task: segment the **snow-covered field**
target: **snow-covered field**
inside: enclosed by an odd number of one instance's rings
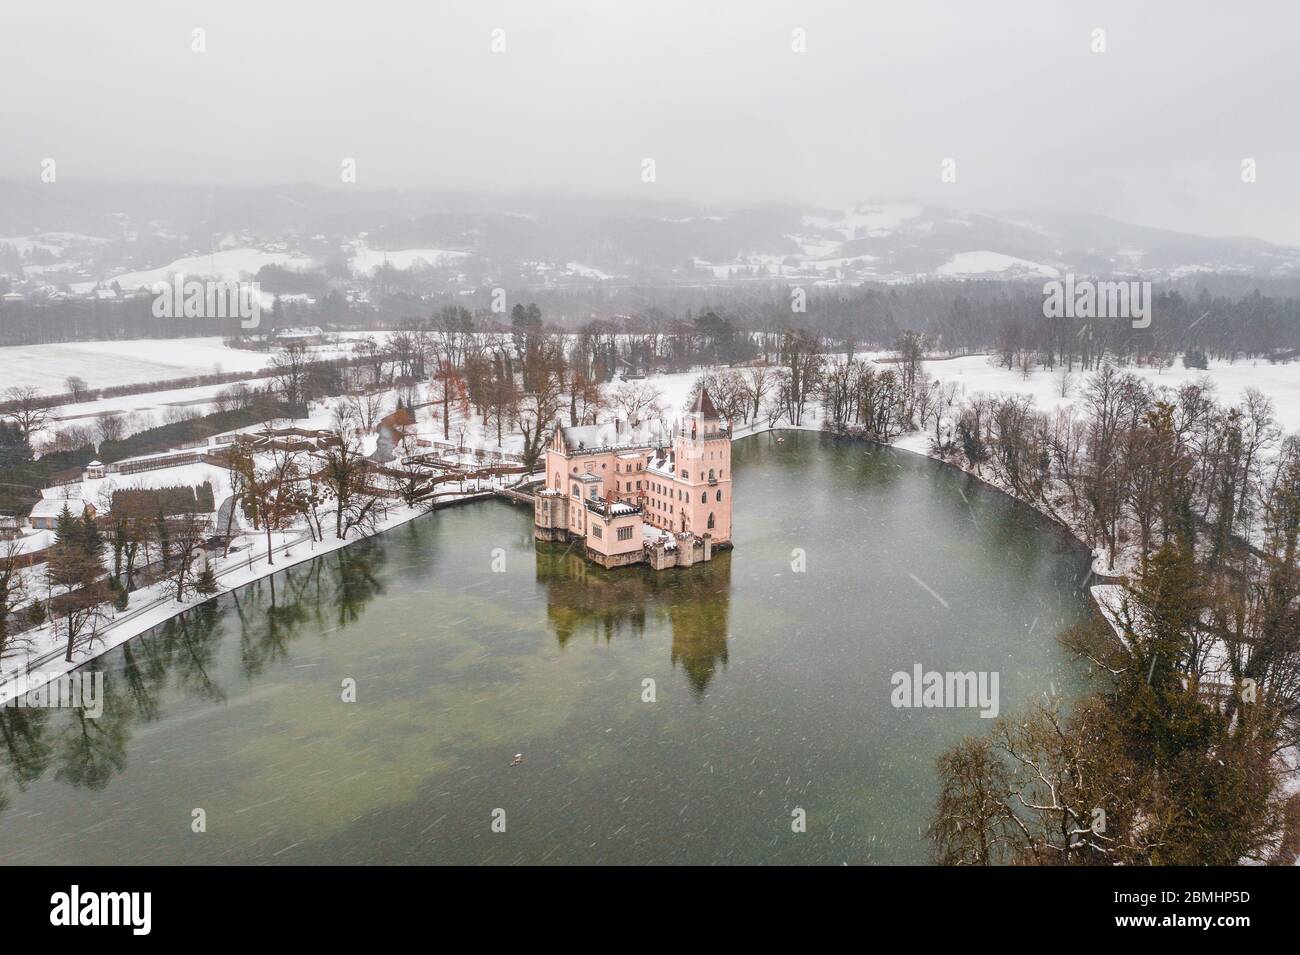
[[[352,270],[360,274],[368,274],[386,264],[397,270],[408,270],[418,265],[445,266],[467,255],[462,251],[426,248],[405,249],[388,251],[369,248],[363,244],[358,244],[353,250],[349,263]]]
[[[1060,274],[1057,268],[1028,260],[988,250],[959,252],[934,271],[937,276],[948,278],[991,277],[1020,277],[1035,276],[1055,278]]]
[[[1240,402],[1247,388],[1256,388],[1272,400],[1279,425],[1287,432],[1300,431],[1300,363],[1276,364],[1263,360],[1229,362],[1213,361],[1205,371],[1185,368],[1179,358],[1172,366],[1162,369],[1132,366],[1120,370],[1138,375],[1155,385],[1175,388],[1185,383],[1204,379],[1211,382],[1220,401],[1229,404]],[[939,381],[958,381],[969,395],[981,392],[989,394],[1010,393],[1031,395],[1039,410],[1050,410],[1079,400],[1091,372],[1080,372],[1077,368],[1070,378],[1067,397],[1061,397],[1062,372],[1036,369],[1026,379],[1019,370],[994,365],[986,354],[923,363],[925,371]]]
[[[226,348],[220,338],[197,338],[94,341],[0,347],[0,380],[6,385],[31,385],[48,394],[66,391],[65,380],[70,376],[80,377],[92,388],[143,383],[217,372],[239,372],[260,370],[270,362],[270,353]]]
[[[125,291],[131,291],[141,287],[152,288],[154,283],[168,280],[173,274],[181,274],[188,278],[208,278],[228,283],[252,279],[263,266],[276,265],[292,269],[301,269],[313,264],[310,259],[281,252],[272,252],[254,248],[236,248],[182,258],[156,268],[108,276],[104,280],[107,285],[115,282]],[[73,291],[86,291],[85,282],[72,285]]]
[[[66,392],[65,380],[72,375],[82,378],[90,388],[138,384],[222,372],[254,372],[269,367],[275,353],[226,347],[220,337],[71,342],[33,345],[0,346],[0,391],[12,385],[33,385],[45,394]],[[382,345],[389,333],[380,330],[373,333],[339,332],[340,343],[337,347],[323,346],[312,350],[313,356],[324,358],[350,353],[350,342],[369,336]],[[139,397],[155,399],[152,403],[208,397],[218,389],[203,388]],[[93,410],[79,406],[60,408],[60,415],[74,415]],[[114,411],[129,407],[129,398],[113,399]]]

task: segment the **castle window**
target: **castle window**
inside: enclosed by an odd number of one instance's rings
[[[714,515],[715,514],[711,513],[708,515],[707,526],[708,529],[714,529],[715,525],[715,520]]]
[[[597,538],[602,538],[603,536],[602,528],[600,524],[593,524],[592,531],[593,529],[593,535]]]
[[[716,493],[716,501],[721,503],[722,499],[722,491],[719,489]]]
[[[703,491],[701,494],[701,503],[707,503],[707,491]]]
[[[572,496],[576,498],[580,498],[580,492],[578,484],[573,484],[572,489]]]
[[[618,528],[617,537],[620,541],[632,539],[634,527],[629,526],[628,526]]]

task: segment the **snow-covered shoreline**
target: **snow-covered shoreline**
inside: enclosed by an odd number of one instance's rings
[[[19,695],[73,671],[147,631],[199,605],[284,570],[393,529],[432,512],[428,508],[401,505],[391,506],[372,534],[313,541],[307,530],[273,534],[272,563],[268,563],[265,548],[257,546],[263,535],[254,535],[249,551],[211,560],[219,588],[217,594],[178,601],[173,598],[174,583],[166,580],[132,593],[133,598],[146,597],[144,605],[114,615],[111,622],[100,633],[91,646],[74,651],[74,660],[67,662],[61,638],[48,623],[31,635],[37,645],[7,661],[0,670],[0,707],[5,705]],[[493,497],[492,484],[442,501],[437,508]],[[22,679],[27,673],[40,676],[39,682]]]
[[[231,592],[275,573],[393,529],[431,512],[427,509],[400,504],[391,507],[372,535],[313,542],[305,530],[276,534],[273,538],[273,563],[268,564],[266,554],[255,539],[246,552],[212,560],[220,591],[211,597],[197,597],[177,602],[171,595],[171,582],[164,581],[136,592],[134,598],[146,597],[145,604],[115,615],[111,623],[102,630],[92,646],[77,650],[71,663],[64,659],[64,646],[49,624],[35,634],[37,645],[25,653],[13,656],[0,670],[0,707],[38,685],[21,679],[25,673],[39,674],[43,681],[57,679],[209,599]],[[760,421],[736,428],[733,436],[738,440],[772,432],[795,431],[830,434],[818,424]],[[886,445],[971,474],[989,487],[1026,504],[982,476],[967,471],[907,443],[906,436],[899,443]],[[439,507],[493,497],[490,486],[449,499]],[[1059,521],[1055,521],[1086,547],[1075,531]]]
[[[926,448],[929,438],[925,432],[919,431],[911,432],[892,442],[880,442],[851,435],[842,435],[817,425],[802,423],[796,426],[786,422],[773,425],[761,424],[735,429],[734,437],[741,438],[779,431],[805,431],[867,442],[916,455],[967,475],[981,482],[985,486],[1006,496],[1016,503],[1031,509],[1070,535],[1076,542],[1089,551],[1093,559],[1092,574],[1111,582],[1118,580],[1123,574],[1108,571],[1101,566],[1106,557],[1089,545],[1080,532],[1058,516],[1018,497],[1008,489],[999,485],[987,477],[929,452]]]
[[[169,598],[165,582],[137,592],[146,599],[143,605],[116,615],[92,648],[75,653],[71,664],[63,659],[63,651],[49,624],[35,634],[38,645],[0,665],[0,706],[14,695],[12,677],[28,669],[57,678],[203,601],[199,598],[180,602]],[[1057,381],[1045,373],[1024,376],[991,364],[986,356],[968,356],[940,362],[926,361],[926,370],[942,380],[958,381],[964,394],[1008,391],[1043,400],[1049,410],[1072,404]],[[345,546],[353,540],[312,542],[305,530],[277,535],[275,565],[267,566],[265,555],[249,560],[247,551],[214,563],[223,594],[282,569]],[[1232,371],[1231,384],[1241,388],[1247,380],[1266,385],[1268,392],[1282,402],[1284,427],[1300,422],[1300,399],[1292,406],[1289,398],[1300,395],[1300,376],[1289,374],[1291,368],[1271,369],[1262,382],[1259,367],[1243,368],[1224,365],[1209,376],[1189,369],[1141,370],[1143,376],[1167,385],[1206,376],[1228,386],[1222,378]],[[1059,516],[1021,498],[986,475],[931,453],[928,433],[918,429],[884,445],[925,457],[971,476],[1052,521],[1093,554],[1092,572],[1102,579],[1101,588],[1120,586],[1118,573],[1105,567],[1107,558],[1089,547],[1081,531]],[[785,430],[827,433],[815,411],[800,424],[761,418],[734,429],[736,439]],[[659,388],[663,409],[681,406],[700,372],[696,371],[655,376],[648,381]],[[375,533],[396,527],[427,512],[394,504]],[[462,440],[487,443],[481,421]],[[295,423],[326,427],[328,415],[323,407],[318,416]],[[467,501],[491,492],[465,494]],[[1092,594],[1103,611],[1099,593]],[[512,436],[511,447],[517,444],[517,436]],[[258,544],[249,548],[255,555]]]

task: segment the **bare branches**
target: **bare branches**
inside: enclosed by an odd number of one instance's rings
[[[3,416],[18,426],[29,443],[34,433],[43,429],[49,418],[50,411],[34,386],[21,385],[9,387],[4,393],[10,410],[5,411]]]

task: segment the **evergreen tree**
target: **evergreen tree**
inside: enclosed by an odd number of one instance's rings
[[[198,576],[195,582],[194,588],[197,593],[203,596],[210,596],[214,594],[218,591],[218,587],[213,570],[208,566],[203,569]]]
[[[80,532],[82,545],[88,558],[98,567],[103,567],[102,560],[105,540],[96,521],[88,513],[83,515]]]
[[[66,500],[57,519],[54,531],[56,544],[65,543],[70,544],[76,541],[79,530],[76,520],[72,514]]]
[[[20,468],[31,463],[33,459],[33,453],[29,440],[18,425],[5,421],[0,421],[0,472]]]

